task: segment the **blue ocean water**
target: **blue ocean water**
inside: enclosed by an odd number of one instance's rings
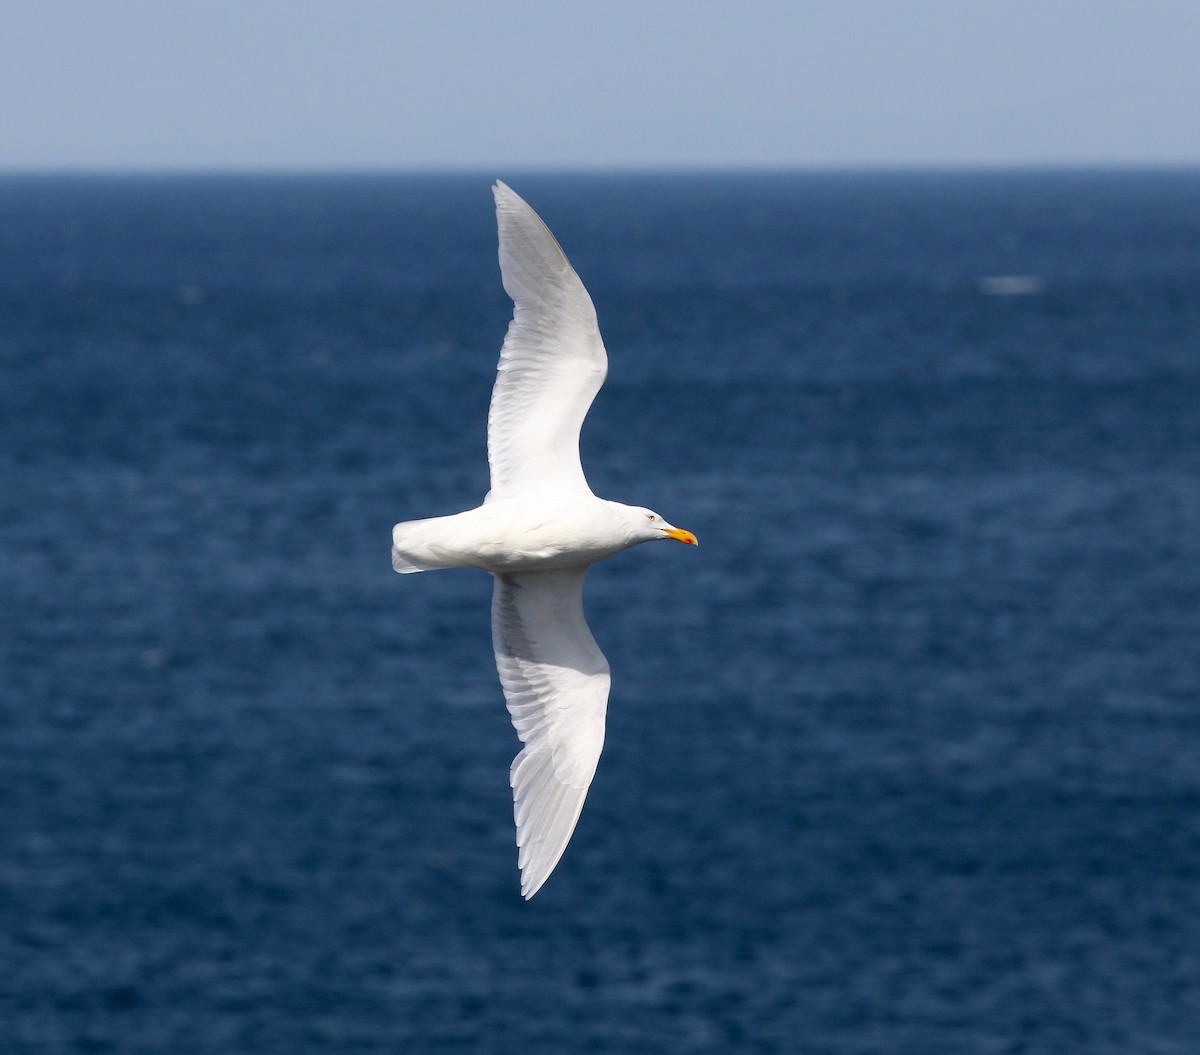
[[[487,488],[483,421],[509,306],[499,282],[488,177],[0,178],[0,1052],[208,1055],[400,1052],[833,1053],[1194,1053],[1200,1044],[1200,180],[1195,172],[503,176],[545,216],[593,294],[610,354],[610,376],[584,429],[584,461],[597,494],[651,506],[699,535],[701,548],[644,546],[597,567],[589,579],[588,616],[614,671],[606,750],[579,827],[556,873],[530,904],[519,899],[507,771],[516,747],[490,656],[488,576],[470,571],[397,578],[388,567],[391,523],[474,506]]]

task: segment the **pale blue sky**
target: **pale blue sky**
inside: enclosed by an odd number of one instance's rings
[[[893,0],[739,0],[621,0],[497,2],[346,0],[0,0],[0,169],[482,168],[582,167],[1077,164],[1200,164],[1200,0]]]

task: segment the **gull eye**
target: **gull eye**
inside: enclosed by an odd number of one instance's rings
[[[650,512],[647,516],[647,520],[653,521],[657,519],[656,515]]]

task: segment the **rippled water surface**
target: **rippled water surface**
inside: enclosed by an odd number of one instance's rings
[[[0,1051],[282,1055],[383,1052],[844,1053],[1194,1053],[1200,1040],[1200,179],[1179,173],[506,177],[548,220],[594,295],[610,355],[610,377],[584,430],[584,460],[598,494],[653,506],[700,537],[701,548],[642,547],[595,568],[588,614],[615,673],[605,754],[574,840],[548,886],[528,905],[519,899],[507,771],[517,746],[491,662],[488,577],[470,571],[397,578],[388,567],[391,522],[474,506],[486,489],[484,415],[509,308],[499,281],[488,178],[0,179]]]

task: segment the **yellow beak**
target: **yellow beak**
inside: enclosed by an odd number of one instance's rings
[[[671,528],[664,531],[666,536],[673,539],[688,545],[698,545],[697,537],[689,531],[677,528]]]

